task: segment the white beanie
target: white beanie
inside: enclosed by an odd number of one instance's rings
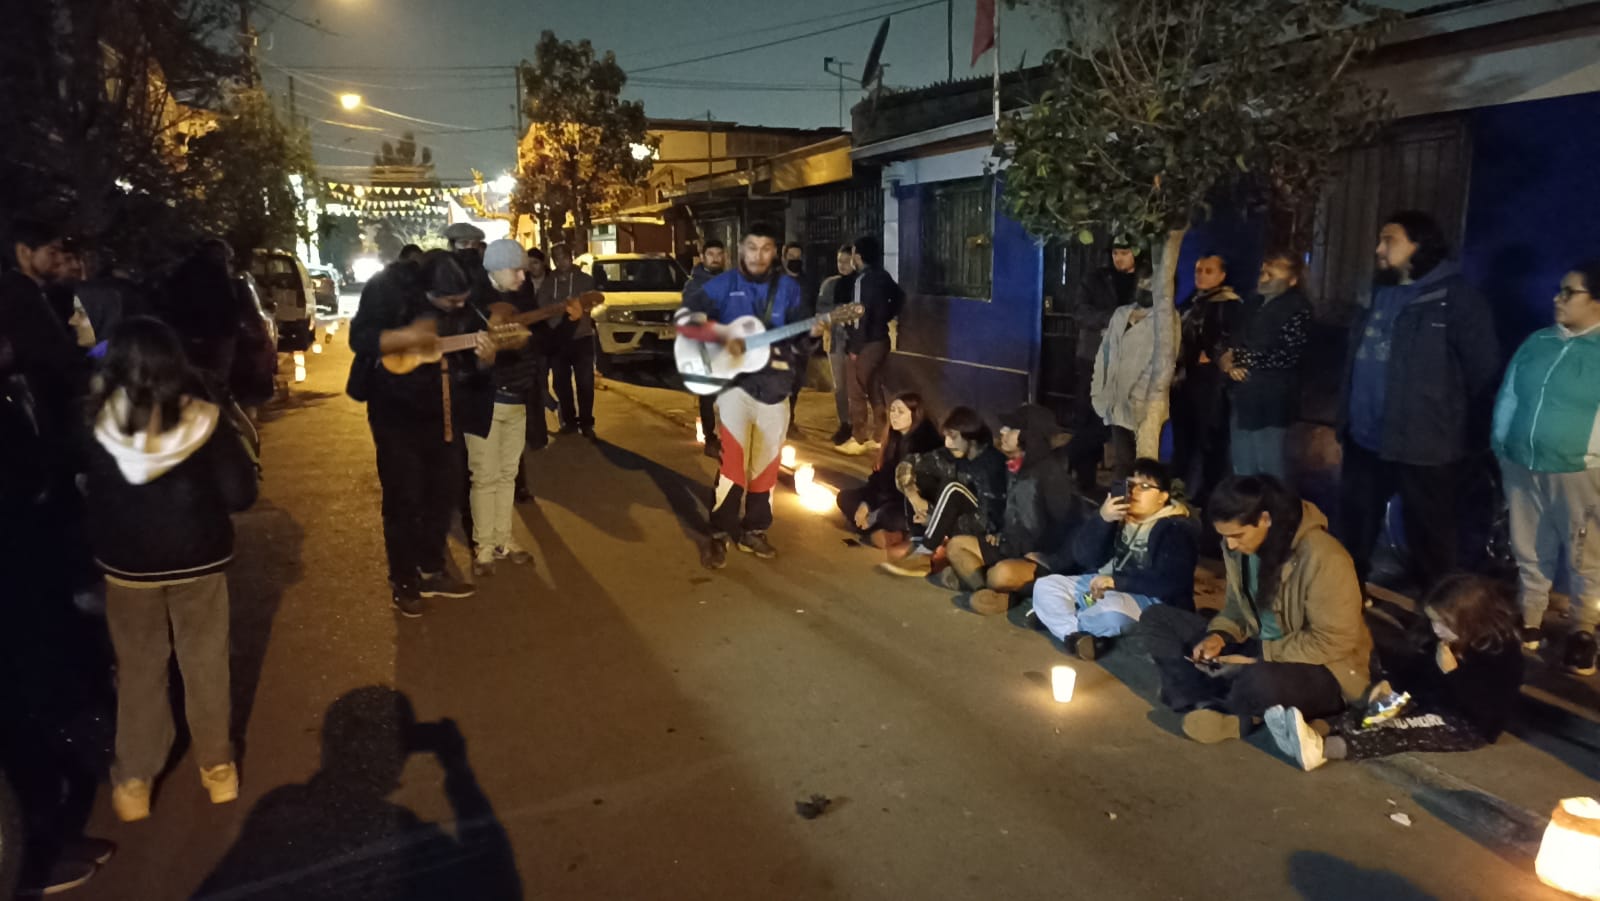
[[[483,255],[483,263],[485,270],[491,272],[500,270],[523,269],[527,262],[526,252],[517,241],[510,239],[499,239],[488,244]]]

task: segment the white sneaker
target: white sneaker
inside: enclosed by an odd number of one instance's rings
[[[852,456],[858,456],[866,454],[870,449],[866,444],[856,441],[853,437],[844,443],[835,447],[836,451],[842,454]]]
[[[1289,757],[1306,772],[1314,770],[1327,762],[1323,751],[1324,743],[1323,738],[1307,724],[1300,710],[1294,707],[1273,706],[1264,713],[1264,720],[1279,750]]]
[[[112,806],[118,818],[124,822],[135,822],[149,817],[152,786],[151,781],[142,779],[129,779],[114,785],[112,793]]]
[[[474,576],[489,576],[494,574],[496,559],[496,549],[491,546],[485,546],[478,549],[473,559],[472,570]]]
[[[207,790],[211,803],[220,804],[232,802],[238,798],[238,773],[234,763],[230,762],[208,768],[201,768],[200,772],[202,784]]]

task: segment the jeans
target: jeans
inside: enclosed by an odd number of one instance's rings
[[[721,393],[716,401],[721,447],[720,466],[715,488],[711,525],[714,533],[723,536],[732,535],[741,530],[763,532],[772,525],[771,493],[777,482],[781,452],[790,419],[786,403],[764,404],[736,386]]]
[[[1208,633],[1209,619],[1201,615],[1168,605],[1156,605],[1144,611],[1137,630],[1160,675],[1162,703],[1179,713],[1202,707],[1219,708],[1241,719],[1241,734],[1247,733],[1266,710],[1277,705],[1298,707],[1308,718],[1330,717],[1343,711],[1345,704],[1340,685],[1328,667],[1312,664],[1261,662],[1261,644],[1253,639],[1227,646],[1223,653],[1256,657],[1257,663],[1225,667],[1216,674],[1206,673],[1188,659],[1193,649]]]
[[[131,779],[151,780],[163,770],[175,736],[168,686],[169,661],[175,652],[183,681],[186,715],[196,761],[203,769],[234,761],[230,738],[229,599],[225,574],[217,573],[175,584],[139,588],[107,581],[107,621],[117,660],[118,712],[112,778],[115,784]]]
[[[842,348],[842,343],[836,339],[833,348],[828,355],[833,380],[835,405],[840,428],[853,428],[850,411],[850,392],[848,356]]]
[[[525,443],[527,408],[524,404],[503,403],[498,401],[494,405],[492,425],[488,436],[465,435],[465,441],[471,475],[470,504],[474,526],[473,539],[480,548],[504,548],[512,545],[512,526],[517,472]]]
[[[1564,554],[1572,578],[1571,595],[1578,629],[1592,632],[1600,622],[1600,468],[1573,473],[1548,473],[1531,471],[1505,459],[1500,460],[1509,515],[1511,548],[1519,570],[1519,597],[1525,626],[1540,627],[1548,606],[1550,590]]]
[[[432,423],[398,426],[371,424],[377,455],[377,469],[382,491],[382,513],[390,582],[395,588],[416,587],[420,572],[435,573],[442,571],[450,517],[455,509],[461,482],[461,454],[455,443],[442,441],[442,430]]]
[[[1146,609],[1161,602],[1155,598],[1112,590],[1106,591],[1101,599],[1086,607],[1084,599],[1090,583],[1098,574],[1089,573],[1073,576],[1051,575],[1040,578],[1034,583],[1033,608],[1038,619],[1057,638],[1063,640],[1069,635],[1081,631],[1097,637],[1115,637],[1125,634],[1135,626]]]
[[[853,438],[860,443],[874,439],[886,422],[883,370],[889,351],[889,341],[873,341],[865,344],[853,357],[847,356],[847,376],[850,392],[850,418]]]
[[[1462,463],[1425,466],[1389,462],[1350,440],[1344,444],[1340,481],[1339,526],[1336,534],[1353,558],[1359,577],[1364,585],[1370,572],[1370,559],[1384,525],[1389,499],[1398,493],[1401,499],[1405,539],[1411,563],[1424,593],[1455,569],[1458,555],[1457,495],[1462,479]]]
[[[1267,474],[1276,478],[1287,486],[1288,482],[1285,448],[1287,429],[1282,427],[1270,427],[1258,429],[1241,429],[1235,423],[1231,433],[1231,455],[1234,474],[1243,475]]]
[[[592,335],[561,340],[553,355],[554,391],[559,407],[563,427],[594,428],[593,414],[595,382],[595,339]]]

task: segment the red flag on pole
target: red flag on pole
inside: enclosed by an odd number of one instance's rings
[[[972,49],[972,58],[971,65],[975,66],[980,57],[995,45],[996,0],[977,0]]]

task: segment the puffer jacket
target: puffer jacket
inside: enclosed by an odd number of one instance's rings
[[[1004,455],[991,446],[985,446],[976,457],[958,459],[946,448],[940,447],[930,452],[908,457],[918,492],[930,502],[935,501],[945,486],[953,482],[960,483],[971,491],[978,499],[978,509],[960,518],[950,534],[985,535],[1000,533],[1004,527],[1006,503],[1007,473]]]
[[[1095,362],[1091,393],[1094,409],[1106,424],[1137,431],[1145,424],[1153,405],[1164,405],[1175,368],[1178,345],[1179,321],[1176,312],[1169,307],[1164,313],[1158,308],[1144,308],[1134,303],[1118,308],[1106,329]],[[1139,308],[1150,311],[1139,323],[1130,326],[1130,317]]]
[[[1496,456],[1536,472],[1568,473],[1600,468],[1600,325],[1576,334],[1559,325],[1535,332],[1518,348],[1504,377],[1495,408],[1491,443]]]
[[[1303,502],[1303,515],[1288,560],[1283,564],[1272,606],[1283,635],[1281,639],[1262,642],[1262,658],[1268,662],[1316,664],[1326,667],[1339,683],[1347,702],[1360,699],[1371,681],[1372,638],[1364,618],[1363,594],[1351,556],[1329,532],[1326,516],[1311,502]],[[1244,587],[1245,577],[1242,554],[1223,548],[1227,587],[1224,610],[1211,620],[1208,628],[1236,643],[1260,635],[1260,616]]]

